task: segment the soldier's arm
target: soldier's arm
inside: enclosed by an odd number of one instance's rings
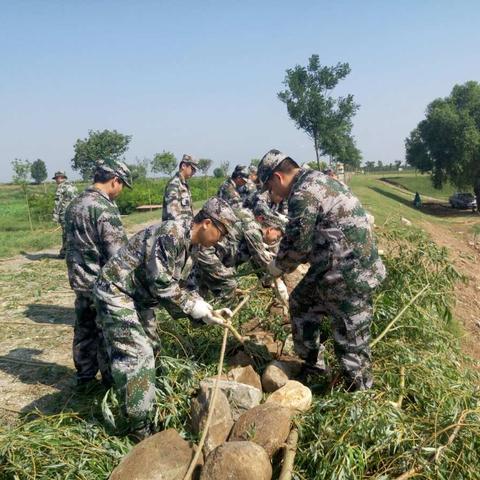
[[[281,241],[275,264],[278,268],[287,273],[293,271],[299,264],[308,262],[311,251],[313,247],[315,228],[319,212],[316,200],[307,192],[302,192],[291,199],[288,206],[289,218],[285,233]]]
[[[179,188],[176,182],[172,181],[167,185],[164,195],[164,204],[168,214],[169,214],[169,218],[176,218],[182,209],[181,204],[181,198]]]
[[[264,242],[261,230],[257,228],[247,228],[244,233],[244,237],[247,245],[248,251],[254,263],[259,267],[264,270],[273,258],[272,254],[267,248]]]
[[[146,266],[147,270],[147,276],[150,280],[150,290],[153,296],[158,300],[169,300],[180,308],[185,314],[190,315],[191,311],[196,300],[200,298],[196,292],[180,286],[179,279],[175,278],[175,267],[176,261],[179,255],[185,255],[184,251],[178,251],[179,240],[170,234],[165,234],[158,237],[155,247],[155,254],[151,257]]]
[[[62,195],[61,188],[57,188],[55,195],[54,204],[53,217],[53,221],[58,223],[59,221],[59,217],[60,209],[62,201]]]
[[[127,239],[118,209],[112,208],[113,209],[103,211],[99,216],[96,224],[98,233],[106,259],[109,259],[117,253],[119,249],[127,243]]]

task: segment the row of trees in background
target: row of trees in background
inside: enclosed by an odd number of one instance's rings
[[[132,137],[129,135],[125,135],[114,130],[95,131],[91,130],[87,138],[83,139],[78,139],[74,147],[74,157],[71,162],[72,168],[80,173],[85,181],[92,178],[93,170],[98,159],[108,157],[116,159],[121,159],[127,150]],[[163,150],[161,153],[156,153],[151,160],[146,158],[142,159],[137,159],[136,163],[128,165],[132,172],[134,180],[145,178],[147,177],[149,167],[152,172],[171,176],[178,167],[179,161],[172,152]],[[201,158],[199,161],[199,170],[206,177],[208,172],[212,166],[213,160],[206,158]],[[226,162],[222,162],[220,166],[214,169],[213,174],[217,177],[222,177],[227,176],[230,164],[227,160]]]
[[[469,81],[462,85],[455,85],[450,95],[444,98],[437,98],[427,106],[425,119],[420,122],[405,141],[407,162],[422,172],[431,172],[433,185],[440,189],[447,181],[460,189],[473,189],[477,197],[477,201],[480,206],[480,84],[475,81]]]

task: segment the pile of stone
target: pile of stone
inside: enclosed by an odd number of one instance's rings
[[[300,364],[295,361],[276,361],[269,363],[261,378],[251,365],[233,368],[220,380],[214,411],[198,465],[192,478],[203,480],[270,480],[272,476],[272,462],[278,461],[279,454],[284,446],[291,429],[293,416],[308,409],[312,401],[311,391],[298,381],[292,380],[300,371]],[[110,480],[183,480],[195,452],[195,446],[190,445],[173,428],[156,434],[135,446],[112,473]],[[191,427],[193,432],[199,434],[204,430],[216,378],[203,379],[197,396],[191,402]]]

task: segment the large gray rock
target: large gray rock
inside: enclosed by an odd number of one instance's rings
[[[200,480],[271,480],[272,476],[272,469],[268,455],[263,448],[254,443],[246,441],[241,441],[237,442],[229,442],[220,446],[209,455],[207,459],[201,475]]]
[[[298,376],[302,367],[302,362],[292,359],[290,360],[276,360],[270,363],[266,368],[262,376],[262,385],[265,392],[271,393],[277,390],[286,384],[289,380]]]
[[[249,366],[233,368],[229,371],[227,375],[228,379],[231,380],[249,385],[262,391],[262,385],[260,377],[250,364]]]
[[[151,436],[139,443],[124,457],[119,465],[115,468],[110,477],[110,480],[183,480],[194,454],[193,448],[173,429],[169,429]]]
[[[233,419],[235,422],[242,413],[258,405],[262,398],[262,391],[256,388],[246,384],[232,381],[219,380],[219,388],[225,395],[230,405]],[[210,377],[200,381],[200,387],[209,389],[213,388],[216,378]]]
[[[274,403],[267,403],[258,406],[244,413],[237,421],[232,430],[229,441],[251,441],[259,445],[265,449],[270,458],[282,447],[285,442],[290,431],[292,411],[289,409]]]
[[[310,408],[312,401],[312,393],[310,389],[297,381],[289,380],[284,386],[277,390],[268,397],[265,404],[276,404],[296,411],[305,412]]]
[[[233,425],[233,420],[230,405],[224,393],[220,389],[216,396],[215,407],[212,416],[209,429],[204,443],[203,452],[206,456],[218,446],[226,441]],[[192,428],[195,434],[200,434],[204,429],[212,396],[213,390],[202,386],[196,398],[192,400],[191,408]]]

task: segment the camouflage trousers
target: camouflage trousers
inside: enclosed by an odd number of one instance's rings
[[[108,358],[102,332],[96,322],[97,313],[92,295],[87,292],[76,292],[75,307],[76,319],[74,328],[73,345],[73,358],[76,370],[77,382],[86,382],[95,378],[96,374],[100,370],[103,382],[107,385],[111,383],[111,377]]]
[[[320,331],[322,323],[329,320],[334,343],[334,348],[346,381],[349,387],[354,390],[371,388],[373,381],[371,372],[370,329],[372,318],[372,308],[371,293],[357,292],[342,281],[337,282],[332,285],[328,285],[320,279],[311,268],[293,291],[290,297],[290,310],[294,347],[298,355],[308,363],[321,370],[325,370],[324,347],[321,342]]]
[[[66,233],[65,224],[63,220],[60,224],[61,229],[62,233],[62,245],[59,253],[59,257],[61,258],[65,258],[66,252]]]
[[[209,290],[215,298],[226,300],[230,300],[234,297],[236,289],[238,285],[235,275],[236,271],[234,267],[226,267],[216,253],[214,248],[207,248],[199,251],[194,268],[194,272],[195,282],[198,287],[200,295],[204,297]]]
[[[124,416],[131,431],[142,427],[147,423],[153,408],[155,393],[155,355],[159,353],[160,343],[156,330],[156,319],[154,310],[150,308],[139,308],[130,297],[126,296],[112,285],[107,292],[95,286],[96,305],[98,310],[99,322],[103,331],[110,363],[114,386]]]

